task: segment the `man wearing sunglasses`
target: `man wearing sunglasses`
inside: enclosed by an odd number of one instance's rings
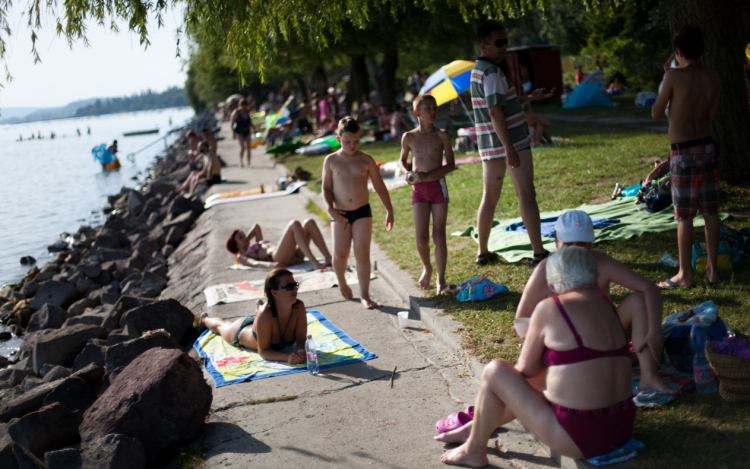
[[[487,21],[478,28],[478,39],[481,53],[471,73],[471,92],[480,157],[483,164],[483,196],[477,213],[478,253],[475,263],[482,265],[498,262],[498,255],[488,250],[488,240],[496,206],[500,197],[507,164],[519,201],[521,216],[526,227],[534,253],[534,266],[550,254],[543,248],[540,230],[540,219],[533,180],[533,166],[528,127],[522,107],[527,102],[551,97],[554,93],[547,93],[545,89],[538,89],[525,96],[520,96],[514,86],[510,85],[499,65],[506,57],[508,41],[503,25],[495,21]]]

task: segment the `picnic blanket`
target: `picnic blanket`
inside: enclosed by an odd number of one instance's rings
[[[310,262],[308,261],[307,261],[293,265],[284,267],[288,270],[293,273],[298,273],[309,272],[314,270]],[[274,268],[252,267],[240,264],[234,264],[227,267],[227,269],[244,271],[248,270],[253,271],[270,271]],[[319,258],[318,260],[320,264],[325,264],[325,258]]]
[[[628,198],[622,198],[602,204],[585,204],[575,208],[586,212],[593,218],[620,219],[618,223],[595,230],[595,243],[605,241],[631,238],[649,232],[660,232],[677,229],[677,222],[674,218],[674,212],[671,207],[656,213],[651,213],[638,210],[632,199]],[[533,258],[533,253],[527,233],[505,231],[505,227],[522,221],[521,217],[504,220],[494,220],[489,236],[488,245],[489,250],[496,252],[509,262],[517,262],[525,258]],[[477,234],[475,227],[470,227],[464,230],[452,233],[453,236],[470,236],[476,240]],[[539,216],[543,219],[558,217],[569,209],[543,213]],[[550,251],[555,250],[554,240],[542,238],[544,248]],[[699,214],[694,221],[694,227],[700,227],[704,225],[703,219]],[[726,219],[729,215],[723,212],[719,218]]]
[[[262,193],[255,193],[257,190],[241,191],[234,191],[214,194],[206,198],[203,208],[208,209],[217,205],[258,200],[285,196],[294,193],[301,187],[308,183],[304,181],[296,181],[291,183],[282,191],[274,191]]]
[[[254,280],[210,286],[204,290],[207,301],[207,308],[222,303],[232,303],[246,301],[265,297],[263,290],[266,279]],[[295,281],[300,283],[298,293],[331,288],[338,285],[338,281],[336,275],[332,269],[324,269],[322,270],[298,274],[294,275]],[[346,280],[349,285],[358,284],[358,280],[356,274],[348,270],[345,275]]]
[[[206,329],[193,345],[201,357],[205,358],[205,365],[217,388],[231,384],[306,371],[306,365],[290,365],[286,363],[263,360],[257,352],[241,347],[234,347],[217,335]],[[307,314],[307,329],[318,345],[318,358],[321,369],[329,368],[377,358],[375,354],[371,353],[328,320],[318,310],[309,310]],[[284,350],[288,352],[295,350],[295,345]]]

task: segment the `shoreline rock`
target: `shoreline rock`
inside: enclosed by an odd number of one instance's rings
[[[2,337],[17,336],[23,331],[23,343],[11,361],[0,360],[0,460],[8,460],[12,467],[31,462],[106,460],[116,454],[136,454],[134,467],[143,467],[157,458],[161,443],[152,440],[155,429],[163,427],[171,443],[182,443],[198,435],[210,407],[212,392],[196,362],[186,354],[198,332],[194,330],[194,314],[174,299],[159,298],[170,278],[167,261],[203,211],[203,202],[198,196],[186,197],[174,194],[175,189],[189,174],[186,143],[183,136],[152,164],[146,183],[135,189],[123,187],[120,193],[109,197],[104,213],[110,213],[101,227],[82,226],[73,235],[65,233],[47,249],[57,253],[52,260],[38,267],[28,255],[20,260],[32,266],[20,281],[0,290],[0,321],[10,333]],[[154,379],[143,391],[154,402],[179,402],[191,412],[155,413],[153,424],[102,433],[80,425],[105,396],[111,396],[127,383],[145,385],[149,376]],[[144,331],[165,330],[143,338]],[[122,428],[114,420],[111,428]]]

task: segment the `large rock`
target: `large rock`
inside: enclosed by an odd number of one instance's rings
[[[43,456],[46,451],[57,449],[76,443],[80,440],[78,428],[81,423],[83,414],[81,411],[72,411],[60,404],[56,403],[28,414],[8,425],[8,432],[13,441],[25,447],[38,458]]]
[[[85,314],[83,315],[69,318],[63,325],[63,328],[70,327],[75,325],[82,324],[101,326],[104,320],[105,319],[103,315],[93,314]]]
[[[36,294],[30,306],[30,308],[36,311],[40,309],[46,304],[50,304],[65,309],[76,300],[80,297],[80,293],[75,286],[70,284],[53,280],[44,283]]]
[[[132,216],[137,217],[140,213],[144,205],[144,198],[142,194],[135,190],[131,190],[128,194],[128,211]]]
[[[140,469],[146,467],[146,456],[144,444],[138,439],[119,434],[108,434],[94,442],[83,450],[81,457],[83,465],[81,469]]]
[[[47,469],[42,461],[31,453],[30,451],[21,445],[17,444],[13,444],[13,453],[17,460],[19,469]]]
[[[47,469],[82,469],[82,464],[81,451],[76,448],[66,448],[48,452],[44,456]]]
[[[177,301],[173,299],[169,299],[159,301],[129,310],[122,317],[120,321],[121,328],[127,328],[131,338],[140,337],[143,332],[162,328],[169,332],[178,342],[182,342],[185,333],[193,324],[194,317],[191,311],[183,306]]]
[[[106,373],[110,373],[119,368],[125,368],[135,359],[147,351],[154,348],[179,349],[181,345],[172,337],[168,338],[160,333],[148,339],[141,337],[126,341],[106,348],[105,355],[105,369]]]
[[[167,220],[173,220],[182,214],[189,211],[194,213],[194,217],[197,217],[203,210],[203,205],[199,198],[186,198],[181,196],[175,198],[169,205],[167,211]]]
[[[60,366],[52,366],[50,369],[46,370],[42,373],[44,383],[47,383],[55,381],[59,379],[63,379],[68,377],[72,374],[70,369]]]
[[[136,272],[123,281],[122,292],[123,295],[136,296],[150,298],[156,298],[165,287],[168,281],[160,276],[150,272]]]
[[[96,342],[99,342],[95,340],[89,342],[76,358],[72,368],[73,372],[78,371],[93,363],[103,367],[104,365],[104,345]]]
[[[19,395],[7,399],[3,399],[0,403],[0,422],[7,422],[14,418],[19,418],[42,407],[44,399],[58,387],[77,376],[74,375],[66,379],[40,385],[34,389]]]
[[[59,404],[72,411],[85,411],[95,402],[96,398],[90,386],[82,378],[76,377],[72,377],[56,388],[45,397],[42,403],[44,407],[55,404]]]
[[[84,414],[83,422],[79,428],[84,448],[108,434],[117,433],[139,439],[144,445],[147,463],[154,462],[159,451],[168,446],[184,444],[198,436],[210,409],[212,399],[211,388],[204,379],[199,365],[187,355],[178,350],[157,348],[145,352],[122,371],[114,382]]]
[[[43,306],[31,316],[27,331],[31,332],[44,329],[59,329],[69,316],[65,310],[59,307],[48,303]]]
[[[21,292],[25,297],[29,298],[35,295],[39,291],[40,285],[35,281],[30,281],[21,288]]]
[[[11,388],[19,384],[28,376],[33,374],[33,372],[29,370],[11,368],[7,368],[0,371],[0,389],[4,389]]]
[[[79,324],[57,330],[38,339],[33,350],[33,367],[37,374],[45,364],[60,365],[67,367],[71,367],[77,355],[82,351],[89,339],[102,338],[106,336],[106,331],[99,326],[83,324]]]
[[[95,308],[101,304],[100,299],[94,298],[83,298],[73,303],[69,308],[68,306],[68,315],[72,317],[79,316],[85,313],[86,309]]]

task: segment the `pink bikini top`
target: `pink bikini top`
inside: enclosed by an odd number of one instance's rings
[[[559,311],[567,323],[575,338],[578,345],[576,349],[559,351],[548,348],[543,352],[543,362],[548,366],[563,365],[577,363],[600,358],[619,357],[629,357],[630,353],[629,345],[627,341],[621,348],[614,350],[606,350],[606,351],[589,348],[584,346],[581,338],[574,327],[565,309],[556,295],[553,299]],[[617,312],[614,306],[610,303],[614,313],[617,317]]]

